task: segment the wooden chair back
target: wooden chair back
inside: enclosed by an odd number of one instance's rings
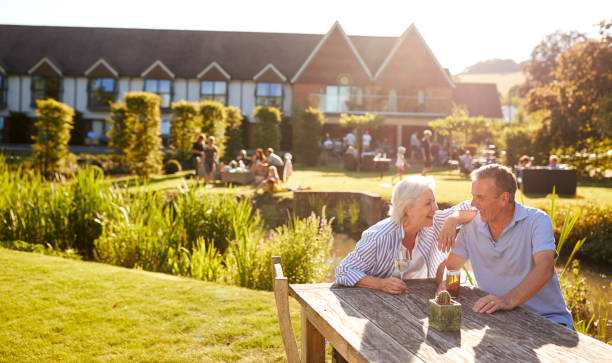
[[[288,281],[283,273],[280,256],[273,256],[271,260],[273,275],[274,287],[274,291],[279,323],[281,335],[286,353],[287,357],[289,363],[300,363],[300,357],[297,346],[297,343],[291,322],[289,309],[288,290]]]

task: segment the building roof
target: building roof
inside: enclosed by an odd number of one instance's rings
[[[495,83],[461,83],[457,82],[453,95],[453,100],[457,105],[466,105],[470,116],[482,116],[492,118],[502,118],[501,105],[499,98],[499,94]]]
[[[107,60],[122,76],[139,77],[154,61],[159,60],[173,72],[177,78],[195,78],[202,70],[213,62],[221,66],[233,79],[250,80],[267,65],[271,63],[288,78],[294,75],[324,35],[312,34],[166,30],[71,27],[0,25],[0,62],[6,64],[7,72],[13,74],[26,74],[28,70],[44,57],[55,60],[66,76],[80,76],[101,58]],[[378,68],[390,50],[397,38],[388,37],[348,36],[372,73]]]

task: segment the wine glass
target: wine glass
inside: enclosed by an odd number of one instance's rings
[[[394,263],[395,267],[400,273],[400,277],[403,281],[403,274],[408,271],[411,261],[411,260],[408,256],[407,249],[403,245],[399,245],[401,246],[395,251],[394,258]]]

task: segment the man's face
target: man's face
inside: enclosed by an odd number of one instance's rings
[[[473,207],[477,208],[480,213],[481,219],[483,222],[488,223],[496,218],[498,215],[506,205],[504,197],[506,193],[499,193],[495,185],[494,179],[490,178],[484,178],[472,182],[471,192],[473,197],[471,203]]]

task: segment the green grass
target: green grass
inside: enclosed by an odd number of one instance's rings
[[[383,199],[390,200],[392,191],[391,178],[394,173],[391,169],[380,178],[380,174],[376,172],[352,172],[343,170],[341,164],[315,167],[304,167],[298,166],[286,186],[297,186],[308,187],[316,191],[366,191],[381,195]],[[471,183],[469,179],[462,176],[455,170],[450,170],[439,168],[434,168],[430,175],[434,177],[436,184],[435,192],[438,203],[446,203],[453,204],[465,200],[471,199],[470,189]],[[579,199],[590,199],[599,203],[608,201],[612,204],[612,183],[589,180],[579,178],[577,193]],[[178,174],[157,176],[150,179],[147,189],[171,191],[184,182],[191,186],[195,185],[194,180],[184,178],[189,172],[183,172]],[[540,207],[549,205],[546,195],[529,194],[525,196],[524,200],[527,205]],[[232,193],[251,195],[255,187],[250,186],[236,186],[231,189]],[[206,192],[225,192],[229,190],[221,182],[217,182],[214,188],[206,190]],[[413,167],[406,170],[406,175],[420,174],[422,169],[418,167]],[[572,201],[575,197],[561,196],[560,201]],[[125,178],[118,181],[122,183],[127,182],[131,183],[134,179]],[[292,193],[288,192],[280,194],[290,197]],[[131,191],[136,191],[138,187],[131,187]],[[517,194],[517,198],[520,202],[521,197]]]
[[[124,269],[102,264],[76,261],[30,253],[12,251],[0,248],[0,361],[185,361],[281,361],[285,359],[272,293],[251,290],[155,273]],[[299,304],[290,298],[293,324],[299,341]]]

